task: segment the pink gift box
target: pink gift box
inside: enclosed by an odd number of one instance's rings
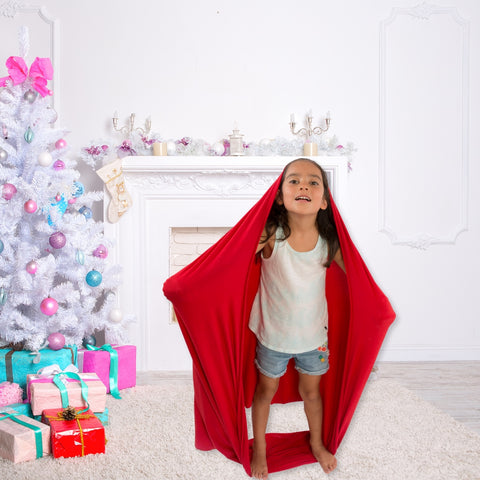
[[[62,408],[61,394],[59,389],[53,382],[53,375],[35,375],[29,374],[27,377],[27,393],[31,406],[33,415],[40,415],[46,409],[58,409]],[[82,379],[88,386],[88,402],[91,410],[97,412],[104,412],[106,404],[106,389],[104,384],[95,373],[82,373],[79,374]],[[85,408],[86,406],[81,394],[81,383],[77,380],[64,377],[68,394],[69,406]]]
[[[110,356],[109,352],[100,350],[84,350],[82,349],[78,351],[78,365],[81,372],[95,372],[103,382],[107,389],[107,393],[110,393],[109,375],[110,371]],[[117,382],[119,390],[136,386],[136,346],[132,345],[111,345],[118,352],[118,377]]]
[[[18,423],[9,418],[0,421],[0,457],[16,463],[37,459],[37,448],[35,434],[34,430]],[[18,415],[17,418],[21,421],[40,428],[41,432],[41,440],[43,456],[49,455],[51,451],[50,444],[50,427],[24,415]]]

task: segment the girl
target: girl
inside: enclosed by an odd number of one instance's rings
[[[336,459],[325,447],[322,441],[322,400],[319,387],[321,377],[328,369],[328,345],[327,341],[328,315],[325,293],[326,270],[334,260],[345,272],[344,265],[330,204],[330,198],[326,173],[316,162],[302,157],[288,164],[284,170],[277,196],[269,215],[256,252],[261,252],[262,264],[260,285],[251,312],[249,326],[257,337],[256,364],[259,374],[252,406],[253,440],[253,455],[251,463],[252,477],[266,479],[268,475],[266,456],[266,430],[271,402],[277,390],[280,378],[286,371],[289,360],[294,357],[299,376],[299,392],[303,400],[310,432],[310,444],[313,454],[326,473],[333,471],[337,463]]]

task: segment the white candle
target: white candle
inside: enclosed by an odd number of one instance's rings
[[[295,121],[294,115],[292,112],[290,116],[290,121],[292,124],[296,122]]]

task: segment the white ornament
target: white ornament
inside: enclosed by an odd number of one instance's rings
[[[112,323],[120,323],[123,317],[122,311],[118,308],[114,308],[110,311],[109,318]]]
[[[167,144],[167,154],[170,155],[175,155],[176,151],[176,146],[175,142],[171,141],[168,141]]]
[[[45,167],[49,166],[52,162],[52,156],[49,152],[45,151],[46,152],[41,152],[38,156],[38,162],[41,166],[45,166]]]
[[[224,154],[225,150],[224,146],[222,143],[216,142],[212,147],[212,149],[215,154],[215,155],[220,156]]]

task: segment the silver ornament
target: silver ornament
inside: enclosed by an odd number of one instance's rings
[[[0,148],[0,161],[4,161],[7,160],[8,156],[8,154],[4,149]]]
[[[30,103],[31,105],[36,99],[38,94],[37,93],[37,92],[30,90],[28,90],[24,95],[24,99]]]

